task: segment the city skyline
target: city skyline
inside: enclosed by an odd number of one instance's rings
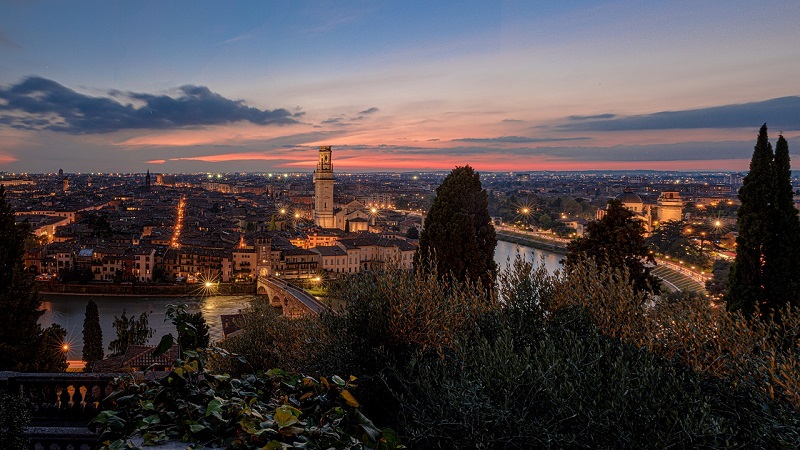
[[[196,6],[192,3],[119,4],[100,2],[73,4],[15,2],[0,6],[0,171],[19,172],[181,172],[311,172],[316,165],[318,145],[332,145],[337,152],[336,171],[446,170],[468,163],[480,171],[583,170],[746,170],[759,125],[767,121],[773,141],[782,130],[796,159],[800,123],[800,91],[795,80],[800,68],[799,4],[788,1],[763,2],[757,9],[749,2],[638,2],[585,1],[545,5],[508,2],[443,4],[374,2],[265,4],[261,2]]]

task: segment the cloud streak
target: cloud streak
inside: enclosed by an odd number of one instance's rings
[[[197,126],[222,125],[237,122],[248,122],[258,125],[287,125],[299,123],[302,112],[292,113],[286,109],[262,110],[247,106],[243,101],[228,99],[203,86],[186,85],[179,88],[177,97],[144,93],[112,91],[108,93],[110,97],[94,97],[79,93],[54,81],[39,77],[29,77],[19,83],[0,90],[0,122],[15,128],[29,130],[45,130],[75,134],[98,134],[133,129],[176,129]],[[112,97],[127,97],[138,104],[121,104]]]
[[[452,139],[453,142],[487,143],[542,143],[568,141],[589,140],[589,137],[540,138],[535,138],[520,136],[499,136],[501,137],[487,138],[468,138]]]
[[[611,114],[603,114],[592,116],[569,116],[570,122],[559,125],[556,128],[567,131],[626,131],[711,128],[756,128],[765,121],[773,129],[796,129],[800,123],[800,96],[787,96],[764,101],[677,111],[667,111],[644,115],[628,116],[618,116]]]

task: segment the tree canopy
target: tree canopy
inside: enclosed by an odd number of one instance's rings
[[[102,341],[103,341],[102,330],[100,324],[99,314],[97,305],[91,298],[86,305],[85,316],[83,326],[83,345],[82,358],[86,363],[86,370],[90,371],[96,361],[102,360],[104,356]]]
[[[657,277],[651,274],[651,270],[645,263],[654,263],[654,258],[650,253],[643,237],[644,230],[642,224],[634,218],[634,214],[622,205],[619,200],[612,200],[608,202],[606,213],[600,220],[589,223],[586,228],[586,236],[573,240],[568,246],[568,253],[565,263],[565,267],[568,271],[577,266],[580,260],[585,257],[593,258],[599,264],[606,264],[614,268],[627,268],[634,288],[637,292],[645,291],[655,293],[660,292],[660,283]]]
[[[482,187],[478,173],[468,166],[456,167],[444,180],[436,191],[436,197],[428,213],[420,239],[420,245],[415,256],[415,267],[424,270],[435,268],[440,275],[452,274],[458,280],[469,280],[480,283],[487,288],[493,287],[496,274],[496,264],[494,260],[494,251],[496,244],[496,235],[488,211],[488,195]]]
[[[124,308],[121,317],[115,316],[113,324],[117,334],[116,339],[110,342],[108,349],[113,355],[119,355],[124,353],[129,345],[145,345],[154,333],[154,329],[149,327],[148,318],[148,313],[142,313],[137,320],[134,316],[127,317]]]

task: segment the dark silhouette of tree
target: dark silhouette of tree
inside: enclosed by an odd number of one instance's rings
[[[38,341],[39,346],[35,360],[26,370],[34,372],[65,372],[68,366],[67,359],[68,348],[63,347],[67,342],[66,338],[67,332],[64,328],[57,324],[53,324],[42,332],[41,338]]]
[[[660,282],[657,277],[651,274],[651,269],[645,263],[654,263],[654,258],[650,253],[643,237],[644,230],[642,224],[634,218],[634,214],[622,205],[619,200],[612,200],[608,202],[606,213],[602,219],[589,223],[586,228],[586,236],[573,240],[568,246],[568,253],[565,263],[565,267],[568,271],[577,266],[580,260],[585,257],[593,258],[598,264],[607,264],[613,268],[627,268],[634,289],[640,292],[644,291],[656,294],[660,292]]]
[[[766,237],[763,253],[766,301],[761,314],[775,312],[788,303],[797,306],[800,301],[800,221],[794,204],[788,143],[782,135],[776,141],[773,172],[773,197],[772,226],[771,231]]]
[[[443,276],[451,274],[458,280],[469,280],[480,283],[486,288],[491,288],[494,284],[496,273],[496,264],[494,260],[494,251],[496,244],[496,235],[488,211],[488,197],[480,182],[479,175],[469,165],[462,167],[457,167],[448,175],[437,189],[436,196],[426,218],[424,227],[420,236],[420,245],[415,256],[415,268],[424,270],[435,267],[438,273]]]
[[[117,338],[110,342],[108,349],[113,355],[122,355],[130,345],[145,345],[150,338],[154,334],[154,329],[149,327],[148,320],[148,314],[144,311],[137,320],[133,316],[127,317],[125,309],[120,317],[115,316],[113,324],[117,334]]]
[[[23,265],[24,244],[29,233],[28,227],[15,225],[15,217],[7,201],[4,187],[0,184],[0,370],[26,370],[35,362],[42,332],[38,319],[44,312],[39,310],[42,301],[35,290],[33,280],[25,273]]]
[[[797,305],[800,301],[800,220],[794,206],[788,143],[783,136],[779,136],[774,153],[768,140],[766,123],[760,130],[748,173],[739,192],[741,205],[737,213],[739,233],[736,243],[737,247],[736,258],[731,268],[728,293],[726,297],[728,310],[741,310],[745,315],[759,314],[764,319],[772,317],[787,303]]]
[[[741,204],[737,212],[739,233],[736,242],[736,257],[730,271],[729,290],[726,299],[728,309],[733,311],[740,310],[748,316],[758,312],[767,312],[768,308],[765,287],[766,279],[763,265],[765,244],[773,229],[774,213],[774,197],[775,179],[772,147],[768,140],[766,123],[760,129],[750,164],[750,171],[744,179],[738,194]]]
[[[85,316],[83,326],[83,341],[82,360],[86,362],[86,371],[90,373],[95,362],[103,359],[104,355],[103,347],[102,343],[103,339],[97,304],[91,298],[86,305]]]
[[[201,312],[195,313],[185,313],[183,319],[188,326],[185,326],[183,332],[179,329],[178,337],[178,341],[182,350],[194,350],[198,348],[205,348],[209,346],[210,339],[209,332],[209,328]]]
[[[419,230],[415,227],[410,227],[407,231],[406,236],[407,238],[412,239],[418,239],[419,237]]]

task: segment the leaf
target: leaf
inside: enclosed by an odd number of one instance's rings
[[[274,419],[277,424],[279,429],[287,427],[299,422],[300,411],[295,408],[288,405],[282,405],[277,407],[274,415]]]
[[[333,375],[331,379],[337,385],[342,387],[346,385],[346,382],[340,377],[336,375]]]
[[[272,440],[263,447],[262,446],[262,450],[280,450],[284,449],[283,444],[275,440]]]
[[[158,414],[154,414],[149,416],[142,419],[142,422],[149,426],[150,425],[152,425],[157,424],[161,422]]]
[[[207,406],[205,414],[205,418],[215,413],[218,415],[222,412],[222,407],[223,403],[221,398],[216,397],[210,401]]]
[[[357,408],[361,405],[359,403],[355,398],[347,389],[341,391],[340,396],[341,397],[345,400],[346,404],[353,407]]]
[[[365,416],[359,411],[356,411],[356,417],[360,426],[365,432],[369,438],[371,442],[378,442],[381,436],[381,431],[376,427],[372,421]]]
[[[174,338],[170,333],[162,337],[160,342],[155,349],[152,354],[153,358],[156,358],[167,352],[174,344]]]
[[[197,434],[201,432],[206,429],[207,429],[207,427],[201,424],[192,424],[188,427],[193,434]]]
[[[312,392],[308,392],[304,394],[300,397],[300,400],[304,400],[313,396],[314,393]]]

